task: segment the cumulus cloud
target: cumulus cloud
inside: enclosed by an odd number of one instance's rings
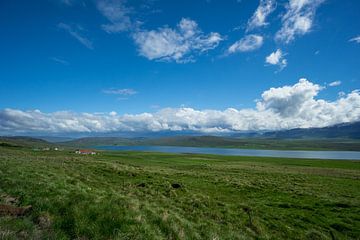
[[[108,33],[114,33],[121,32],[129,30],[132,26],[132,22],[129,16],[129,15],[131,11],[129,8],[125,6],[125,4],[124,0],[99,0],[97,3],[97,7],[104,17],[106,17],[110,23],[108,24],[103,24],[102,26],[103,30],[107,32]]]
[[[335,81],[328,84],[330,87],[333,87],[341,85],[341,81]]]
[[[228,53],[231,54],[238,52],[246,52],[255,50],[261,47],[263,43],[263,37],[259,35],[251,34],[244,37],[230,46],[228,49]]]
[[[246,130],[272,130],[314,127],[322,127],[338,123],[360,121],[360,92],[356,90],[348,94],[341,95],[336,101],[330,102],[316,97],[320,91],[324,88],[305,79],[300,79],[295,85],[274,88],[264,91],[255,108],[247,109],[239,109],[229,108],[223,111],[213,110],[196,110],[192,108],[166,108],[153,113],[129,114],[119,115],[115,112],[105,113],[78,113],[65,111],[49,113],[44,113],[38,110],[25,111],[14,109],[4,109],[0,111],[0,133],[15,133],[34,132],[38,133],[105,132],[132,131],[160,131],[165,130],[176,131],[189,130],[205,132],[228,132]]]
[[[132,35],[138,48],[139,54],[151,60],[170,61],[181,63],[192,61],[194,54],[200,54],[209,50],[216,48],[223,38],[219,33],[213,32],[206,34],[203,33],[196,22],[187,18],[183,18],[175,29],[167,27],[163,27],[156,30],[140,30]]]
[[[277,49],[276,51],[271,53],[271,54],[266,57],[265,62],[271,65],[277,65],[279,66],[281,70],[287,66],[287,61],[284,57],[284,55],[281,50],[282,49]]]
[[[288,43],[294,40],[296,36],[300,36],[305,34],[311,31],[316,10],[325,0],[289,0],[289,2],[287,5],[287,11],[282,18],[282,26],[280,30],[276,34],[275,39],[283,42]]]
[[[259,6],[258,7],[253,15],[249,21],[247,25],[247,31],[253,30],[253,29],[265,26],[269,23],[266,22],[266,19],[270,13],[271,14],[274,11],[276,7],[276,3],[275,0],[260,0]]]
[[[77,26],[73,27],[67,24],[63,23],[59,23],[58,26],[58,28],[64,30],[69,33],[72,37],[79,41],[81,44],[90,49],[93,49],[93,45],[92,41],[91,41],[82,34],[83,30],[84,29],[79,26]]]
[[[136,93],[138,92],[133,89],[119,89],[109,88],[111,89],[107,89],[103,90],[103,93],[108,94],[120,95],[127,96],[138,94]]]
[[[270,109],[279,114],[280,116],[287,117],[296,115],[305,103],[311,102],[321,89],[319,85],[311,83],[305,79],[300,79],[299,82],[292,86],[286,86],[279,88],[272,88],[266,91],[262,95],[262,101],[258,102],[257,106],[258,110]]]
[[[360,36],[356,36],[356,37],[350,39],[349,41],[352,42],[360,43]]]

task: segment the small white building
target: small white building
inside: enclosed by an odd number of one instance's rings
[[[92,150],[86,149],[79,149],[75,151],[76,154],[89,155],[96,155],[96,152]]]

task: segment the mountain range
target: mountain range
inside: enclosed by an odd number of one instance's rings
[[[145,145],[168,146],[207,147],[245,148],[268,149],[283,149],[302,150],[306,149],[311,150],[317,149],[330,150],[360,150],[360,122],[347,123],[321,128],[294,129],[281,131],[249,132],[239,133],[223,136],[204,135],[200,133],[190,132],[186,134],[178,132],[167,132],[163,133],[159,132],[153,134],[148,133],[142,137],[95,136],[77,138],[48,136],[12,136],[0,137],[0,144],[8,146],[38,147],[61,146],[67,148],[75,148],[101,146],[126,146]]]

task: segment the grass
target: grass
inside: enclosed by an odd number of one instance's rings
[[[18,206],[33,205],[33,211],[25,217],[0,217],[0,239],[195,239],[360,239],[360,161],[312,160],[204,155],[127,152],[103,152],[95,156],[80,156],[66,151],[50,151],[38,152],[23,148],[0,147],[0,201],[4,201],[6,195],[19,198]],[[179,184],[180,188],[174,188],[175,184]]]

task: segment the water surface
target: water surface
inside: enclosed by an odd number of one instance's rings
[[[168,146],[100,146],[94,148],[101,150],[135,151],[155,152],[176,153],[184,153],[207,154],[225,155],[232,156],[247,156],[270,157],[297,158],[324,159],[354,160],[360,160],[360,151],[306,151],[284,150],[270,150],[248,149],[240,149],[218,148],[189,147]]]

